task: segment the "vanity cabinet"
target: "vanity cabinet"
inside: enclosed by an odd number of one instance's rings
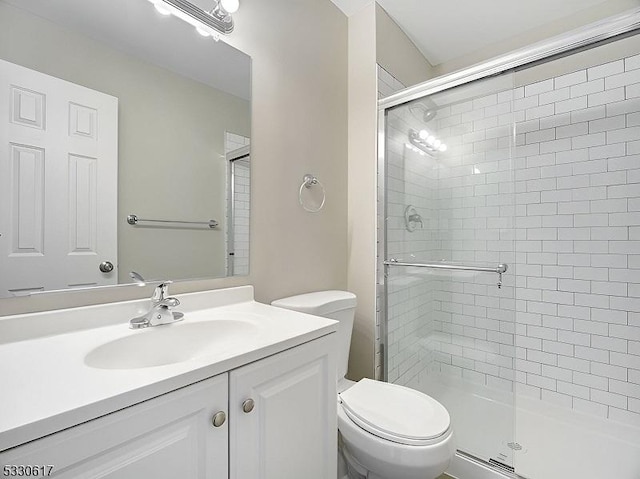
[[[335,370],[334,356],[326,353],[332,347],[335,334],[319,339],[232,371],[230,377],[229,433],[230,437],[230,479],[330,479],[335,479],[337,468],[337,412]]]
[[[218,428],[212,426],[211,418],[219,411],[226,411],[228,399],[228,374],[217,376],[38,440],[0,454],[0,465],[24,465],[53,466],[51,477],[69,479],[91,478],[128,479],[221,479],[227,477],[228,459],[227,422]]]
[[[53,466],[52,477],[70,479],[106,478],[113,479],[258,479],[296,479],[301,477],[315,479],[336,479],[336,418],[335,365],[332,351],[334,333],[230,371],[4,452],[0,454],[0,466],[10,465]]]

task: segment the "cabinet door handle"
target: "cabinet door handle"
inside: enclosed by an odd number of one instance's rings
[[[253,399],[249,398],[242,403],[242,408],[245,413],[249,413],[254,409],[255,405],[255,403]]]
[[[212,423],[214,427],[220,427],[224,424],[226,420],[226,416],[225,412],[221,411],[220,411],[213,415],[212,419]]]

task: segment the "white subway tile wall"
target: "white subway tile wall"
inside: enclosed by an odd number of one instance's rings
[[[234,254],[233,265],[233,275],[249,275],[249,246],[250,242],[249,231],[250,207],[250,158],[235,161],[234,194],[234,218],[226,218],[233,226],[233,250]],[[227,154],[244,147],[250,145],[250,138],[228,132],[225,133],[225,149]]]
[[[377,298],[375,350],[375,379],[382,379],[383,375],[383,359],[380,348],[381,342],[381,326],[380,322],[382,314],[381,307],[383,303],[382,299],[380,295],[383,294],[382,281],[382,271],[378,271],[377,274],[378,293]],[[377,64],[378,94],[378,98],[383,98],[391,95],[405,88],[405,86],[382,67]],[[379,200],[378,205],[378,228],[381,228],[383,224],[382,212],[382,204]],[[383,193],[379,186],[378,194],[378,198],[383,198]],[[383,184],[379,180],[378,185]]]
[[[389,129],[386,184],[387,224],[387,257],[405,260],[414,260],[427,257],[437,245],[436,241],[438,222],[437,200],[438,188],[436,161],[409,148],[407,135],[408,129],[418,127],[421,123],[407,110],[398,113],[390,113],[388,125]],[[437,288],[434,284],[434,279],[428,271],[418,269],[392,268],[387,279],[387,364],[389,381],[405,385],[414,385],[419,379],[420,373],[431,365],[438,350],[433,345],[434,337],[434,321],[424,320],[432,316]],[[422,224],[417,223],[415,232],[406,229],[405,212],[408,207],[414,207],[421,217]]]
[[[379,65],[377,65],[378,94],[378,98],[382,98],[387,97],[405,88],[405,85],[394,77],[392,74]]]
[[[640,425],[640,55],[441,107],[432,121],[421,126],[406,107],[390,111],[387,139],[387,255],[423,261],[443,260],[486,265],[510,264],[502,289],[496,287],[497,276],[489,273],[442,273],[394,269],[388,279],[388,380],[418,388],[421,381],[446,378],[476,383],[488,389],[502,389],[609,419]],[[429,159],[407,147],[407,128],[426,128],[449,145],[447,151]],[[404,229],[404,208],[411,203],[423,218],[423,228],[411,233]]]

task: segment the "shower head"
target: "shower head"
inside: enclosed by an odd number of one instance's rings
[[[425,123],[428,122],[434,118],[437,114],[437,110],[435,109],[426,109],[424,112],[423,116],[423,120]]]
[[[427,98],[414,103],[409,106],[409,110],[414,117],[415,118],[423,123],[427,123],[433,119],[437,114],[437,105]]]

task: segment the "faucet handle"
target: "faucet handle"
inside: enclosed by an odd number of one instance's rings
[[[152,298],[151,298],[154,303],[158,303],[163,301],[167,298],[168,294],[168,288],[172,281],[164,281],[159,284],[155,289]]]
[[[141,286],[145,286],[146,284],[145,279],[140,274],[135,271],[130,271],[129,274],[130,278],[132,278],[137,285]]]
[[[180,305],[180,301],[176,298],[172,297],[168,297],[163,300],[158,304],[164,306],[171,308],[176,307]]]

